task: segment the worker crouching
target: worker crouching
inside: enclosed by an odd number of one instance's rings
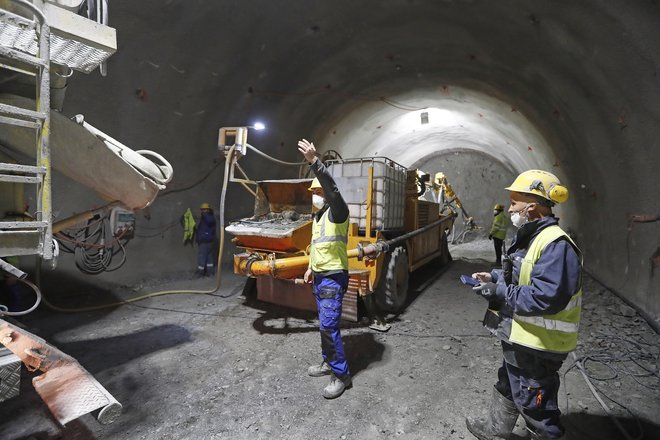
[[[511,434],[519,414],[523,416],[533,440],[566,438],[560,419],[557,396],[560,383],[558,372],[567,356],[576,347],[582,300],[581,279],[582,256],[578,247],[558,225],[558,220],[552,213],[553,204],[564,202],[568,197],[568,191],[553,174],[538,170],[531,170],[520,174],[507,190],[511,191],[509,212],[513,226],[519,228],[514,241],[504,257],[502,269],[473,274],[481,283],[473,289],[490,303],[483,323],[501,340],[503,352],[503,364],[499,371],[488,415],[484,418],[467,418],[466,423],[469,431],[480,440],[505,439]]]
[[[308,369],[308,375],[315,377],[330,375],[330,381],[321,394],[328,399],[339,397],[352,382],[340,332],[340,324],[343,298],[347,289],[349,277],[348,272],[347,243],[348,238],[349,210],[334,181],[324,165],[317,159],[314,144],[304,139],[298,142],[299,150],[304,156],[316,176],[309,189],[312,193],[312,202],[316,211],[313,217],[312,238],[310,249],[310,264],[304,276],[305,282],[312,283],[319,314],[319,322],[323,362]]]

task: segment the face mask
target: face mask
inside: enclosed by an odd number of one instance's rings
[[[528,217],[525,215],[526,216],[521,215],[521,212],[525,212],[529,206],[528,204],[523,210],[516,212],[512,213],[510,219],[511,217],[511,222],[515,228],[520,228],[529,221]]]
[[[315,208],[319,209],[319,210],[323,208],[325,204],[325,199],[319,195],[313,194],[312,197],[312,203]]]

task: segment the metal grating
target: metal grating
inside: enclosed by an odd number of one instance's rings
[[[18,357],[8,350],[0,347],[0,402],[7,400],[18,395],[19,391],[21,366],[21,361]]]
[[[60,64],[88,74],[104,62],[116,51],[115,47],[62,31],[61,36],[58,32],[57,23],[52,23],[52,32],[50,38],[50,60],[55,63]],[[33,55],[37,55],[38,39],[34,24],[32,21],[4,10],[0,16],[0,45]],[[66,11],[60,11],[48,6],[45,10],[48,16],[51,10],[53,19],[59,19],[63,13],[75,17],[77,24],[82,24],[78,20],[83,20],[92,29],[100,29],[107,30],[112,29],[98,24]],[[94,35],[93,31],[81,29],[81,33],[85,30],[87,35]],[[66,23],[70,20],[62,20],[61,23]]]

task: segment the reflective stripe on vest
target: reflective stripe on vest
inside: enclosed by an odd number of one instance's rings
[[[330,209],[323,213],[318,223],[314,217],[312,229],[312,239],[310,253],[310,268],[315,272],[321,272],[331,270],[348,270],[347,245],[347,241],[349,217],[342,223],[338,224],[330,221],[329,216]]]
[[[515,343],[539,350],[560,353],[566,353],[574,350],[576,346],[581,309],[582,297],[581,287],[572,297],[566,307],[556,314],[540,316],[521,316],[514,313],[509,341]],[[531,276],[534,265],[547,245],[562,237],[566,237],[575,248],[581,260],[581,253],[575,244],[559,226],[553,225],[542,230],[532,242],[521,265],[518,285],[531,285]]]

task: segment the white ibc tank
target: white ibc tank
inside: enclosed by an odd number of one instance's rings
[[[385,157],[370,157],[368,158],[350,159],[331,161],[328,168],[349,207],[351,223],[357,223],[360,229],[366,229],[367,215],[367,199],[369,180],[369,169],[373,168],[372,230],[396,230],[403,229],[404,225],[405,194],[406,180],[406,168],[399,164]]]

